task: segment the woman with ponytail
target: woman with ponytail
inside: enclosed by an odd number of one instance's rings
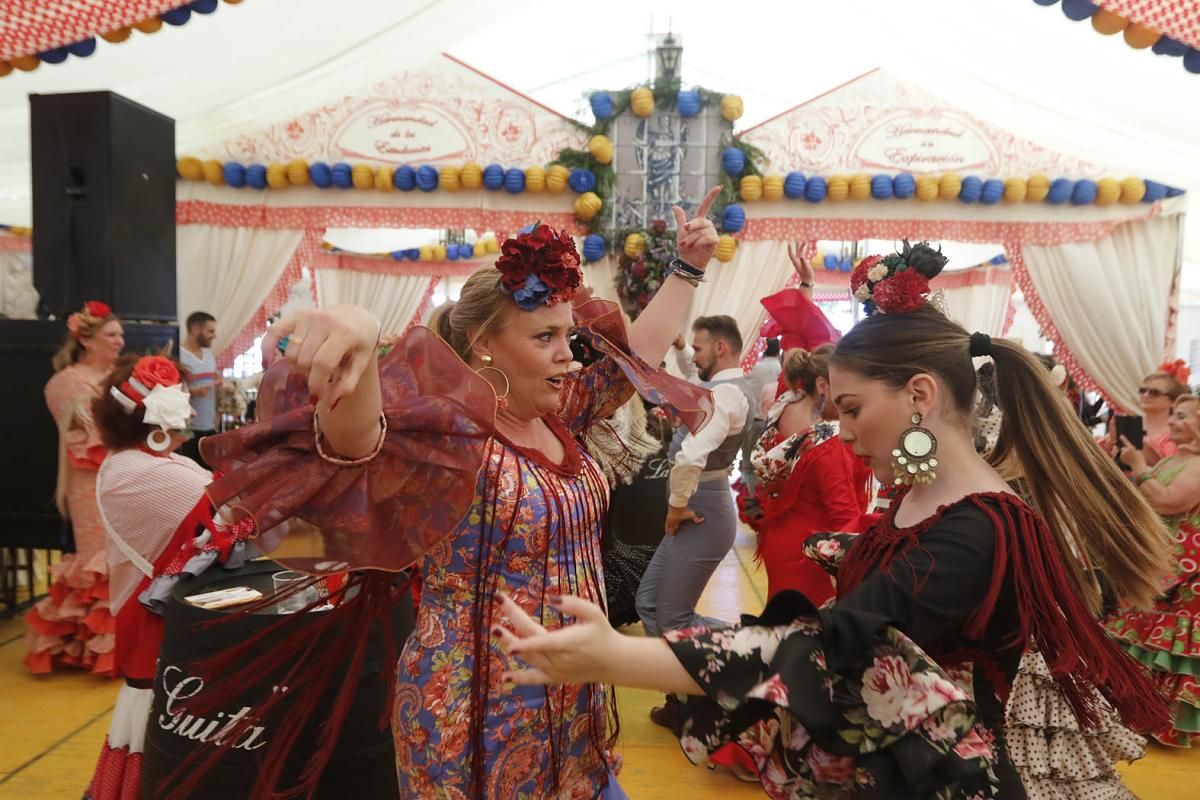
[[[758,619],[739,626],[683,631],[655,640],[622,637],[608,628],[596,608],[570,597],[559,605],[580,624],[550,634],[507,602],[503,609],[514,627],[496,634],[519,660],[507,676],[519,684],[591,680],[707,696],[693,699],[681,739],[685,752],[696,759],[733,740],[758,761],[764,786],[773,797],[860,796],[907,798],[1026,797],[1005,743],[1004,706],[1023,651],[1038,646],[1081,728],[1101,726],[1103,713],[1093,687],[1136,729],[1161,726],[1169,711],[1145,669],[1108,637],[1096,618],[1102,601],[1094,573],[1102,571],[1117,594],[1131,604],[1150,604],[1167,561],[1166,534],[1156,515],[1079,425],[1038,361],[1018,345],[967,332],[928,303],[929,283],[946,261],[926,245],[906,246],[901,254],[864,259],[852,276],[851,286],[871,315],[840,340],[830,365],[831,392],[841,416],[841,439],[869,461],[876,477],[901,489],[884,518],[860,538],[822,537],[823,542],[848,548],[838,565],[829,546],[825,555],[838,572],[836,601],[818,611],[799,593],[783,592],[772,599]],[[974,446],[971,414],[977,393],[973,357],[992,357],[1003,423],[992,462],[1012,463],[1030,485],[1032,505],[1022,501]]]

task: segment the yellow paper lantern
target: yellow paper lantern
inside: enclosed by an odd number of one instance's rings
[[[370,165],[360,163],[352,165],[351,172],[351,180],[354,188],[361,191],[373,189],[375,184],[375,180],[374,171]]]
[[[500,251],[500,245],[498,241],[495,237],[489,237],[486,244],[486,252],[489,254],[498,254]]]
[[[578,196],[575,202],[575,213],[582,220],[590,220],[596,216],[602,208],[603,202],[599,196],[593,192],[587,192]]]
[[[565,190],[569,176],[569,172],[564,166],[555,164],[546,170],[546,187],[549,192],[554,193],[559,193]]]
[[[916,177],[916,189],[915,193],[918,200],[927,202],[935,200],[938,196],[939,192],[938,181],[936,177],[932,175],[924,174]]]
[[[11,65],[17,69],[26,72],[31,72],[37,69],[41,65],[41,61],[34,55],[23,55],[11,59]]]
[[[848,192],[850,200],[862,200],[870,197],[871,191],[871,185],[870,176],[863,173],[857,173],[850,177],[848,183]]]
[[[13,67],[8,61],[0,60],[0,78],[6,77],[8,75],[13,71]]]
[[[177,161],[177,171],[180,177],[186,180],[195,181],[203,180],[204,176],[203,166],[199,159],[192,157],[183,157]]]
[[[763,183],[761,177],[754,175],[745,175],[740,179],[739,188],[739,194],[744,201],[751,202],[759,200],[763,194]]]
[[[437,244],[432,246],[431,251],[431,258],[435,261],[443,261],[447,260],[447,248],[442,244]]]
[[[538,165],[525,169],[525,191],[532,193],[538,193],[543,192],[546,188],[546,174],[544,169]]]
[[[591,138],[588,144],[588,150],[595,161],[600,164],[608,164],[612,162],[613,158],[613,146],[610,140],[604,135],[596,135]]]
[[[653,113],[655,103],[652,91],[645,87],[640,87],[632,91],[630,98],[630,106],[634,114],[640,117],[645,117]]]
[[[134,23],[134,28],[145,34],[151,34],[155,33],[161,29],[163,24],[162,20],[156,17],[150,17]]]
[[[219,186],[224,185],[224,174],[223,167],[220,161],[213,159],[203,161],[202,167],[204,179],[214,186]]]
[[[393,180],[394,176],[394,171],[392,167],[388,166],[380,166],[376,168],[374,175],[374,181],[375,189],[382,192],[393,192],[395,188]]]
[[[243,1],[241,0],[224,0],[225,3],[231,5],[235,5],[239,4]]]
[[[439,173],[439,187],[446,191],[458,191],[461,187],[461,173],[460,168],[454,165],[448,165],[442,167]]]
[[[286,165],[276,162],[268,165],[266,174],[266,178],[268,186],[273,189],[280,189],[287,188],[289,184]]]
[[[472,162],[468,162],[462,166],[459,177],[462,188],[473,190],[479,189],[482,185],[482,168],[478,163]]]
[[[1028,178],[1027,183],[1026,202],[1043,202],[1049,193],[1050,183],[1050,179],[1046,175],[1038,173],[1033,175]]]
[[[628,235],[624,243],[624,253],[631,258],[635,258],[641,255],[646,249],[646,241],[644,236],[640,233],[635,232]]]
[[[1127,177],[1120,182],[1120,197],[1119,199],[1122,204],[1135,204],[1141,202],[1145,195],[1146,191],[1145,183],[1142,179],[1135,177]]]
[[[824,252],[818,249],[810,261],[810,266],[815,270],[823,269],[824,261]]]
[[[962,182],[960,177],[957,173],[951,172],[943,174],[939,179],[939,196],[943,199],[956,199],[961,191]]]
[[[736,241],[730,234],[722,234],[719,238],[714,254],[718,261],[723,263],[727,263],[733,259],[736,253],[737,247]]]
[[[727,121],[734,122],[741,118],[744,112],[743,102],[741,97],[737,95],[725,95],[721,101],[721,111],[722,115]]]
[[[106,42],[117,44],[125,42],[130,38],[133,30],[129,27],[122,27],[117,29],[99,34]]]
[[[777,175],[769,175],[762,179],[762,193],[763,199],[770,201],[778,200],[783,196],[784,188],[784,180],[783,176]]]
[[[1109,177],[1099,179],[1096,183],[1096,197],[1095,204],[1101,206],[1109,206],[1116,202],[1120,196],[1120,184],[1116,179]]]
[[[1147,26],[1135,23],[1131,25],[1124,30],[1124,38],[1127,44],[1134,49],[1144,49],[1150,47],[1156,43],[1161,36],[1159,32]]]
[[[1011,177],[1005,180],[1004,201],[1011,203],[1019,203],[1024,201],[1028,192],[1027,182],[1024,178],[1016,177]]]
[[[1105,9],[1099,9],[1091,16],[1091,24],[1096,31],[1104,35],[1113,35],[1122,32],[1129,24],[1129,20],[1119,15]]]
[[[844,200],[849,196],[849,180],[846,176],[840,175],[833,175],[827,180],[826,199],[836,202]]]
[[[30,237],[32,234],[32,228],[24,226],[11,226],[8,230],[11,235],[21,237]]]
[[[433,260],[433,247],[428,245],[419,247],[419,259],[422,261],[428,261]]]
[[[287,174],[289,182],[294,186],[306,186],[310,183],[308,163],[304,160],[300,159],[294,159],[287,164]]]

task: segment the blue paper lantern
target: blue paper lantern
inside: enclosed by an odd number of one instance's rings
[[[995,178],[984,181],[981,190],[980,201],[985,204],[994,204],[999,202],[1004,196],[1005,190],[1004,181]]]
[[[1171,198],[1183,195],[1185,192],[1185,190],[1177,187],[1167,186],[1166,189],[1166,197]]]
[[[1161,36],[1157,42],[1152,46],[1152,50],[1155,54],[1164,55],[1175,57],[1180,57],[1185,55],[1189,49],[1188,45],[1166,36]]]
[[[595,174],[590,170],[583,168],[576,168],[571,171],[568,180],[569,187],[575,192],[580,194],[594,190],[597,184],[597,180]]]
[[[404,256],[407,260],[416,261],[420,259],[420,248],[409,248],[404,251]]]
[[[744,154],[739,148],[733,147],[729,147],[722,152],[722,167],[725,172],[732,176],[737,176],[741,174],[745,167],[745,159]]]
[[[849,257],[843,257],[839,262],[839,268],[841,272],[846,273],[852,272],[853,268],[853,263]]]
[[[916,185],[914,176],[910,173],[902,173],[894,177],[893,182],[893,194],[898,199],[907,199],[912,197],[915,193]]]
[[[742,230],[745,224],[745,212],[741,205],[735,204],[730,204],[725,207],[722,216],[722,227],[725,232],[730,233],[736,233]]]
[[[982,193],[983,182],[978,176],[968,176],[962,179],[959,197],[960,202],[971,203],[977,202],[980,198]]]
[[[1052,181],[1046,198],[1046,202],[1057,205],[1069,201],[1074,188],[1074,183],[1070,179],[1064,178],[1059,178]]]
[[[825,254],[823,261],[823,266],[828,271],[837,271],[839,268],[839,256],[832,254]]]
[[[505,190],[512,194],[519,194],[525,190],[525,174],[523,170],[518,168],[511,168],[506,171],[505,178]]]
[[[1195,48],[1191,48],[1183,55],[1183,66],[1189,72],[1195,74],[1200,74],[1200,49]]]
[[[476,244],[464,243],[459,245],[459,252],[460,258],[466,259],[475,257]]]
[[[1095,202],[1097,191],[1097,187],[1094,181],[1087,179],[1081,179],[1075,185],[1071,197],[1071,203],[1074,205],[1087,205]]]
[[[193,0],[189,5],[194,12],[201,14],[209,14],[214,12],[218,5],[218,0]]]
[[[498,164],[493,163],[484,168],[483,173],[483,185],[489,190],[495,191],[500,189],[504,186],[505,174],[504,169]]]
[[[604,238],[597,234],[591,234],[584,238],[583,249],[583,255],[585,259],[590,262],[598,261],[604,257],[606,248]]]
[[[698,92],[694,91],[681,91],[678,93],[676,106],[678,113],[685,118],[695,117],[699,112],[701,108],[701,100]]]
[[[785,178],[784,185],[784,193],[788,198],[797,199],[804,197],[806,186],[806,180],[804,175],[800,172],[793,171],[788,173]]]
[[[251,187],[257,189],[264,189],[268,186],[265,166],[261,164],[252,164],[247,166],[246,171],[246,184]]]
[[[327,188],[332,185],[332,174],[329,165],[324,162],[318,161],[309,165],[309,177],[313,184],[319,188]]]
[[[606,120],[613,116],[614,110],[614,105],[611,95],[607,92],[594,92],[589,98],[592,111],[597,120]]]
[[[71,44],[67,46],[67,50],[73,55],[80,57],[89,57],[94,53],[97,45],[95,37],[88,38]]]
[[[807,179],[806,183],[804,196],[807,201],[813,203],[819,203],[825,199],[827,192],[827,183],[824,177],[818,176],[813,176]]]
[[[402,260],[404,256],[404,251],[400,250],[389,252],[390,259],[397,261]]]
[[[1070,19],[1076,21],[1081,21],[1089,18],[1095,14],[1098,9],[1097,5],[1089,0],[1062,0],[1062,12]]]
[[[191,10],[188,6],[181,6],[159,14],[162,21],[173,26],[180,26],[184,25],[190,20]]]
[[[873,198],[881,200],[888,199],[892,197],[894,193],[893,178],[888,175],[874,175],[871,180],[871,193]]]
[[[69,54],[66,47],[59,47],[38,53],[37,56],[42,62],[52,64],[58,64],[63,62],[67,59]]]
[[[446,254],[447,260],[454,261],[458,260],[460,255],[459,245],[452,243],[446,246]]]
[[[432,192],[437,188],[439,179],[439,174],[437,169],[429,165],[423,165],[416,171],[416,183],[418,188],[425,192]]]
[[[414,189],[416,185],[416,171],[410,166],[406,165],[402,165],[395,170],[393,174],[393,184],[396,189],[403,191],[410,191]]]
[[[246,172],[245,168],[242,164],[235,162],[228,162],[223,165],[222,170],[225,184],[235,188],[241,188],[245,186],[246,182]]]
[[[1049,6],[1055,4],[1060,0],[1034,0],[1035,3],[1042,6]]]
[[[349,189],[353,188],[352,172],[352,167],[348,164],[344,162],[338,162],[331,167],[332,184],[340,189]]]

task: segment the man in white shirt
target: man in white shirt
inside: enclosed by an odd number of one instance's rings
[[[742,445],[748,420],[752,420],[753,392],[739,365],[743,343],[735,320],[726,315],[699,317],[693,324],[693,359],[701,385],[713,391],[715,411],[707,425],[694,437],[683,428],[678,429],[669,452],[672,463],[666,533],[640,583],[636,602],[638,614],[648,635],[657,637],[668,631],[702,625],[722,624],[719,620],[704,618],[694,608],[713,572],[732,547],[738,523],[729,482],[729,471]],[[671,728],[677,713],[676,701],[669,697],[667,708],[652,711],[652,719]]]
[[[189,371],[188,386],[194,414],[190,423],[192,438],[179,448],[179,452],[207,468],[199,453],[199,443],[201,439],[215,433],[217,392],[221,382],[221,378],[211,346],[216,337],[215,318],[206,312],[198,311],[191,314],[186,321],[187,335],[180,349],[180,362]]]

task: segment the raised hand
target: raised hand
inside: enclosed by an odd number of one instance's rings
[[[722,191],[720,185],[710,189],[701,202],[693,219],[688,221],[682,208],[674,206],[672,210],[676,221],[677,253],[679,258],[691,265],[703,270],[714,255],[719,238],[714,225],[707,217],[713,203]]]
[[[283,356],[294,363],[297,372],[307,376],[310,395],[333,406],[341,398],[354,392],[363,373],[374,354],[380,327],[373,315],[358,306],[340,305],[322,309],[306,309],[292,312],[270,327],[262,343],[263,353],[274,352],[285,336],[288,342]]]
[[[787,253],[796,274],[801,282],[811,284],[814,280],[815,274],[812,266],[808,259],[803,257],[802,241],[789,242],[787,246]]]

